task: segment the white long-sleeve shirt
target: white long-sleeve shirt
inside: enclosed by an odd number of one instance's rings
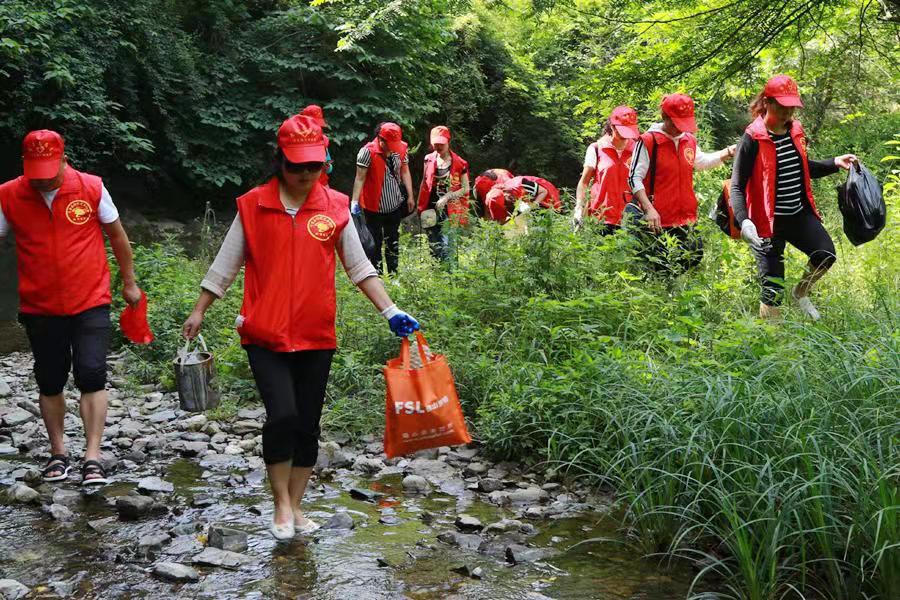
[[[633,193],[644,188],[644,179],[649,171],[650,159],[648,151],[640,138],[635,146],[631,169],[629,175],[629,185]],[[696,172],[710,169],[723,165],[723,161],[720,152],[706,153],[697,145],[693,167]],[[680,140],[685,136],[684,132],[674,137],[664,131],[661,123],[654,123],[647,132],[661,133],[674,142],[677,153]]]

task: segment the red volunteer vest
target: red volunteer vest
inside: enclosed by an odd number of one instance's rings
[[[664,134],[655,132],[646,132],[641,137],[649,155],[652,156],[653,146],[657,144],[657,150],[653,205],[660,215],[662,228],[677,227],[695,223],[697,219],[697,201],[693,187],[694,160],[697,146],[696,139],[691,133],[685,133],[679,142],[677,150],[674,141]],[[649,168],[643,182],[646,190],[651,188]]]
[[[418,203],[418,209],[420,213],[427,209],[434,184],[437,168],[437,162],[438,156],[436,152],[432,152],[424,158],[424,173],[419,192]],[[462,189],[462,177],[468,173],[468,163],[451,150],[450,185],[450,191],[454,192]],[[459,223],[465,225],[468,221],[467,217],[469,208],[469,195],[467,194],[458,200],[449,202],[447,206],[448,215],[456,215]]]
[[[378,139],[368,142],[365,147],[369,150],[371,159],[362,191],[360,197],[360,204],[362,208],[371,212],[379,212],[380,203],[383,189],[384,179],[388,175],[386,158],[382,152]],[[404,142],[404,151],[400,154],[401,166],[406,154],[406,146]],[[399,186],[403,189],[403,182],[398,180]]]
[[[349,220],[348,197],[317,184],[312,188],[306,202],[294,218],[286,212],[280,200],[278,178],[272,178],[269,182],[251,190],[236,201],[246,241],[244,300],[241,311],[244,320],[239,329],[242,344],[255,344],[277,352],[285,352],[336,348],[335,323],[336,306],[335,273],[336,244]]]
[[[594,181],[590,191],[590,213],[607,224],[619,226],[625,205],[631,200],[631,193],[628,183],[628,177],[631,164],[634,145],[634,140],[628,140],[621,156],[608,139],[604,138],[602,142],[598,142],[593,145],[597,158]]]
[[[485,219],[492,220],[502,223],[506,223],[509,218],[509,211],[507,208],[502,186],[504,184],[498,184],[487,193],[485,204]]]
[[[23,176],[0,185],[0,206],[15,236],[20,298],[20,313],[68,317],[111,302],[110,276],[99,213],[102,184],[100,177],[82,173],[67,165],[62,185],[48,210],[42,195],[31,187]]]
[[[495,168],[490,170],[498,178],[494,180],[482,175],[476,176],[474,183],[474,188],[476,196],[484,202],[493,185],[505,183],[513,177],[512,173],[504,169]]]
[[[561,210],[562,206],[560,194],[559,190],[550,182],[543,178],[532,176],[520,176],[512,179],[503,184],[503,188],[507,191],[511,192],[516,198],[521,198],[524,194],[524,190],[522,187],[522,181],[527,180],[536,183],[548,192],[544,199],[540,203],[541,208],[551,208],[557,211]]]
[[[745,129],[758,144],[758,151],[751,176],[747,183],[746,192],[748,215],[756,227],[760,237],[768,238],[773,236],[775,202],[776,198],[776,178],[777,162],[775,146],[768,132],[762,117],[758,117]],[[790,137],[800,156],[807,200],[817,218],[821,218],[814,201],[807,157],[806,136],[799,121],[793,120],[791,124]]]

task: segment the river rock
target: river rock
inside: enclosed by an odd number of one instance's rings
[[[0,579],[0,597],[4,600],[17,600],[26,596],[30,592],[30,588],[15,580],[11,579]]]
[[[553,554],[552,550],[537,548],[530,548],[520,544],[512,544],[506,547],[506,560],[511,564],[516,565],[516,564],[533,562],[541,560]]]
[[[370,475],[377,473],[382,470],[385,466],[382,460],[374,458],[370,458],[360,455],[354,461],[353,466],[354,470]]]
[[[464,475],[467,477],[475,477],[483,475],[488,471],[488,466],[482,463],[478,462],[471,462],[464,470]]]
[[[352,457],[347,453],[341,449],[340,445],[335,442],[326,442],[320,445],[316,466],[317,471],[328,468],[335,469],[349,467],[352,463]]]
[[[480,520],[472,516],[465,514],[459,514],[455,520],[455,524],[458,529],[463,532],[469,533],[482,530],[484,527]]]
[[[511,491],[508,495],[509,502],[515,505],[522,505],[535,504],[549,500],[549,493],[535,486]]]
[[[190,457],[197,456],[209,449],[209,444],[202,441],[193,441],[177,440],[171,443],[169,447],[183,456]]]
[[[474,579],[482,579],[483,575],[483,569],[480,567],[474,567],[470,565],[466,564],[458,567],[452,568],[451,571],[458,573],[466,577]]]
[[[176,582],[194,582],[199,581],[199,575],[197,571],[189,566],[178,563],[168,562],[156,563],[153,570],[153,574],[159,578],[167,581]]]
[[[5,380],[0,379],[0,397],[9,397],[12,393],[11,387],[7,384]]]
[[[6,490],[7,497],[11,500],[22,503],[37,503],[40,499],[40,495],[37,491],[22,483],[15,483]]]
[[[338,512],[322,525],[322,529],[341,530],[348,530],[353,529],[355,525],[352,517],[347,512]]]
[[[484,478],[479,480],[478,485],[478,490],[484,493],[489,493],[504,489],[504,483],[498,479],[488,478]]]
[[[0,444],[0,456],[7,455],[12,455],[20,453],[17,448],[9,444],[5,443]]]
[[[244,408],[238,411],[237,418],[243,420],[256,420],[260,419],[265,416],[266,412],[264,407],[259,407],[255,408]]]
[[[168,481],[162,480],[160,477],[152,476],[141,479],[138,483],[137,487],[139,491],[151,493],[166,493],[166,494],[174,492],[174,485]]]
[[[150,414],[147,418],[148,422],[159,424],[174,420],[178,417],[177,416],[174,410],[169,409]]]
[[[424,458],[415,458],[406,466],[407,470],[413,474],[422,476],[431,482],[438,485],[442,481],[452,478],[456,476],[456,472],[454,468],[445,462],[439,460],[435,460]]]
[[[95,531],[102,534],[107,533],[117,528],[118,526],[116,517],[107,517],[89,521],[88,526]]]
[[[32,413],[26,410],[17,407],[11,409],[3,415],[2,420],[7,427],[15,427],[35,420],[37,418]]]
[[[460,532],[448,530],[443,532],[437,536],[438,540],[444,543],[464,549],[473,551],[478,550],[483,542],[481,536],[474,534],[460,533]]]
[[[59,504],[50,504],[45,510],[54,520],[65,523],[71,522],[75,517],[74,513],[66,506]]]
[[[162,554],[177,556],[196,553],[203,550],[203,546],[195,535],[179,535],[172,540],[170,544],[165,547]]]
[[[427,480],[423,477],[418,475],[407,475],[402,481],[403,489],[408,492],[421,494],[428,493],[431,489],[431,487]]]
[[[365,488],[351,488],[349,493],[352,498],[363,501],[374,503],[378,498],[383,496],[384,494]]]
[[[212,547],[233,552],[243,552],[247,550],[247,534],[240,530],[231,528],[217,524],[210,525],[208,536],[208,545]]]
[[[138,542],[138,547],[146,553],[151,552],[157,553],[161,550],[163,545],[168,543],[171,539],[167,533],[151,533],[140,538]]]
[[[217,471],[227,471],[233,469],[239,469],[246,468],[247,462],[243,457],[220,454],[211,454],[203,457],[200,463],[201,468]]]
[[[199,432],[206,426],[208,419],[205,415],[199,414],[190,417],[179,422],[179,426],[182,430],[195,432]]]
[[[192,558],[192,562],[196,564],[228,568],[238,568],[244,565],[250,564],[255,561],[250,557],[246,555],[211,547],[207,547],[200,553]]]
[[[260,422],[253,420],[239,420],[233,424],[231,430],[236,435],[244,435],[248,433],[256,433],[262,430],[262,425]]]
[[[124,520],[133,519],[137,519],[148,514],[151,510],[153,506],[153,500],[151,497],[140,495],[119,496],[116,502],[116,508],[120,517]]]

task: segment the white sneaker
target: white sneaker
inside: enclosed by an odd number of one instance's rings
[[[303,517],[299,519],[295,518],[294,522],[296,533],[302,535],[307,535],[314,532],[320,528],[319,524],[310,519]]]
[[[794,296],[794,298],[797,302],[799,308],[814,321],[820,320],[821,316],[819,312],[807,296],[800,297]]]
[[[277,524],[273,521],[270,526],[269,531],[277,540],[287,540],[292,539],[295,535],[295,527],[293,522],[289,522],[284,524]]]

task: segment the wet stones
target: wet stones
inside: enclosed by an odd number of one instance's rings
[[[138,555],[144,557],[148,557],[159,554],[161,552],[163,545],[169,543],[171,539],[169,535],[165,533],[154,533],[141,537],[138,542]]]
[[[168,494],[174,492],[174,486],[172,483],[162,480],[160,477],[152,476],[141,479],[138,483],[137,487],[139,491],[149,493],[159,493]]]
[[[153,571],[153,575],[163,580],[173,582],[195,582],[199,581],[199,575],[197,571],[189,566],[178,563],[170,562],[161,562],[154,565]]]
[[[337,442],[330,441],[321,444],[317,459],[316,470],[345,468],[351,465],[353,461],[351,456],[346,453]]]
[[[197,456],[209,449],[209,443],[202,441],[188,441],[181,439],[183,440],[175,440],[169,444],[170,449],[171,449],[186,457],[190,457]]]
[[[355,525],[352,516],[345,512],[338,512],[322,525],[322,529],[331,530],[349,530],[353,529]]]
[[[483,463],[477,462],[473,462],[464,468],[464,475],[467,477],[475,477],[483,475],[488,471],[489,467]]]
[[[75,516],[73,512],[66,506],[59,504],[51,504],[45,508],[45,512],[55,520],[62,523],[69,523],[74,520]]]
[[[147,418],[148,421],[155,424],[159,424],[175,420],[177,416],[174,410],[169,409],[150,414]]]
[[[117,526],[117,521],[116,517],[108,517],[89,521],[88,526],[93,530],[99,533],[103,534],[113,531]]]
[[[242,436],[249,433],[259,433],[262,429],[262,423],[254,420],[239,420],[233,424],[231,429],[233,434]]]
[[[479,480],[477,490],[484,493],[489,493],[501,490],[504,488],[503,482],[498,479],[488,478],[484,478]]]
[[[243,531],[218,524],[214,524],[210,526],[208,534],[208,545],[211,547],[233,552],[242,552],[247,550],[247,534]]]
[[[29,594],[30,588],[15,580],[11,579],[0,579],[0,597],[4,600],[18,600]]]
[[[182,420],[179,422],[179,426],[183,431],[197,432],[201,431],[208,424],[208,418],[202,414],[198,414]]]
[[[351,497],[355,499],[367,502],[374,503],[378,498],[383,496],[384,494],[368,489],[362,488],[351,488],[349,492]]]
[[[119,496],[116,502],[116,508],[120,518],[124,520],[135,520],[147,515],[151,512],[154,502],[152,497],[140,495]]]
[[[524,563],[535,562],[546,558],[554,553],[551,549],[530,548],[520,544],[512,544],[506,547],[505,553],[507,562],[513,565]]]
[[[12,501],[26,504],[31,503],[38,503],[40,499],[40,495],[37,491],[22,483],[15,483],[6,490],[7,497]]]
[[[431,491],[431,486],[427,480],[423,477],[418,475],[408,475],[402,479],[402,485],[405,491],[409,493],[420,494],[426,494]]]
[[[11,396],[12,392],[11,387],[7,384],[5,380],[0,379],[0,398],[5,397]]]
[[[464,550],[477,551],[484,541],[480,535],[461,533],[456,531],[448,530],[438,535],[437,539],[442,542],[449,545],[458,547]]]
[[[482,530],[484,527],[480,520],[472,516],[465,514],[459,514],[455,521],[455,525],[461,532],[470,533]]]
[[[12,455],[20,453],[17,448],[7,443],[0,443],[0,456],[7,455]]]
[[[35,420],[36,418],[34,414],[26,410],[16,407],[8,410],[2,417],[2,421],[4,425],[11,428],[16,427]]]
[[[354,470],[370,475],[376,474],[386,466],[382,460],[375,458],[371,458],[360,455],[354,460],[353,465]]]
[[[482,579],[484,572],[481,567],[474,567],[468,564],[466,564],[461,566],[451,569],[451,571],[472,579]]]
[[[211,547],[207,547],[203,551],[192,558],[192,562],[196,564],[234,569],[253,563],[254,559],[246,555]]]

